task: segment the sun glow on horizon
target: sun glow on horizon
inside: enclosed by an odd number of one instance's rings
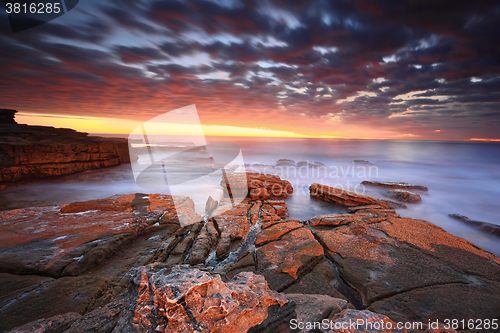
[[[303,125],[301,131],[287,130],[281,130],[268,128],[210,124],[201,126],[205,136],[240,137],[306,138],[335,139],[389,140],[425,140],[425,136],[418,134],[405,134],[392,131],[362,127],[350,127],[344,124],[341,131],[335,130],[330,126],[324,126],[316,121],[308,124],[306,132]],[[144,122],[130,119],[48,114],[38,114],[21,112],[16,115],[16,121],[20,124],[34,125],[61,128],[68,128],[93,135],[111,135],[128,136]],[[191,125],[177,123],[174,127],[170,126],[170,129],[174,128],[175,132],[170,135],[189,135],[194,132],[199,133],[199,127],[195,128]],[[454,141],[500,142],[498,138],[465,138],[461,139],[450,139]],[[148,133],[155,134],[165,134],[160,123],[148,128]],[[439,133],[437,129],[434,133]]]
[[[500,142],[500,138],[470,138],[469,141],[484,142]]]
[[[85,132],[91,134],[113,134],[128,135],[143,122],[126,119],[109,118],[99,117],[76,116],[41,114],[19,113],[16,116],[16,121],[21,124],[66,128],[70,128],[81,132]],[[296,133],[291,131],[275,130],[271,129],[233,126],[223,125],[202,125],[203,131],[206,136],[259,137],[281,137],[308,138],[313,136]],[[176,124],[176,134],[188,134],[197,130],[190,125],[182,124]],[[152,130],[151,134],[163,134],[161,130],[161,123]]]

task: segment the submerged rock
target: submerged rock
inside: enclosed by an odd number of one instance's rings
[[[370,162],[365,160],[353,160],[352,163],[355,164],[374,165]]]
[[[313,162],[307,161],[300,161],[295,165],[299,168],[303,167],[318,168],[326,168],[326,167],[323,163],[316,161],[311,161]]]
[[[275,164],[277,167],[282,166],[291,166],[295,167],[295,161],[288,159],[279,159]]]
[[[481,230],[485,231],[496,236],[500,236],[500,226],[490,223],[472,220],[465,216],[458,214],[449,214],[449,216],[453,218],[461,221],[465,223],[476,227]]]
[[[428,188],[424,186],[420,185],[411,184],[402,182],[388,182],[368,181],[364,181],[360,184],[365,185],[385,188],[396,189],[407,190],[411,190],[428,191]]]
[[[391,190],[387,192],[387,195],[392,199],[400,201],[407,203],[420,203],[422,200],[420,196],[420,195],[408,191],[402,190]]]

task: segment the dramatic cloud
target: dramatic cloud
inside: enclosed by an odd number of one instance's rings
[[[15,34],[11,32],[5,12],[0,13],[0,88],[2,92],[0,106],[31,113],[94,116],[145,120],[169,110],[195,103],[205,123],[284,130],[307,135],[353,137],[439,139],[499,138],[500,125],[500,6],[497,1],[435,0],[370,1],[366,0],[310,1],[261,0],[251,3],[235,0],[214,1],[200,0],[172,1],[113,1],[90,0],[82,2],[71,12],[47,24]]]

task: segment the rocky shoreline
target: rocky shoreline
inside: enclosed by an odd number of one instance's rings
[[[70,129],[65,129],[42,126],[30,126],[15,123],[15,116],[16,110],[0,109],[0,190],[37,179],[72,174],[84,171],[114,166],[130,162],[128,143],[126,139],[94,137],[89,137],[87,133],[83,133]]]
[[[209,220],[182,227],[178,221],[179,214],[194,215],[192,200],[186,197],[176,211],[171,196],[155,194],[131,194],[102,199],[43,207],[18,209],[0,212],[0,287],[0,331],[29,332],[37,330],[41,332],[147,332],[151,331],[200,332],[296,332],[309,330],[293,324],[326,320],[334,324],[362,318],[370,322],[396,323],[421,321],[424,325],[421,330],[390,329],[385,332],[455,332],[451,329],[432,330],[427,324],[438,320],[443,324],[445,319],[497,319],[500,313],[500,258],[426,221],[400,217],[395,208],[405,207],[402,203],[364,196],[318,184],[310,185],[311,195],[325,201],[348,207],[348,213],[321,215],[304,221],[290,220],[284,198],[293,192],[290,183],[276,176],[248,173],[249,195],[241,204],[219,215],[216,209]],[[371,331],[364,327],[349,332]],[[330,328],[322,332],[337,332]]]

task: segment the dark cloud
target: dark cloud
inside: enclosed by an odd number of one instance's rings
[[[500,122],[499,94],[500,88],[500,6],[497,1],[436,0],[388,0],[375,2],[366,0],[310,1],[259,0],[251,4],[235,1],[220,2],[199,0],[173,1],[102,1],[90,0],[79,4],[74,11],[48,24],[16,34],[11,33],[4,13],[0,14],[0,57],[2,101],[5,106],[38,112],[50,106],[57,113],[87,114],[95,108],[98,115],[122,116],[124,105],[141,117],[154,113],[157,108],[164,110],[196,103],[203,107],[211,119],[227,124],[245,126],[233,111],[259,113],[277,123],[284,117],[297,119],[320,120],[335,115],[351,123],[397,126],[404,129],[425,129],[422,124],[442,123],[460,130],[464,125],[461,119],[476,118],[478,134],[497,136],[493,127],[484,125],[486,117],[492,125]]]

